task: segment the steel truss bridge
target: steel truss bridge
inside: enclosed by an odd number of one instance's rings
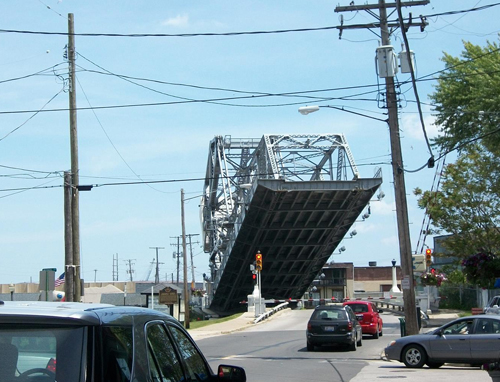
[[[207,167],[201,206],[204,251],[210,255],[212,291],[210,309],[223,312],[238,308],[253,290],[250,266],[255,260],[255,254],[259,251],[263,254],[262,287],[262,297],[274,299],[297,299],[301,298],[358,217],[363,211],[382,182],[380,169],[373,178],[360,178],[354,159],[343,134],[308,134],[304,135],[265,135],[260,139],[237,139],[230,136],[216,136],[210,143]]]

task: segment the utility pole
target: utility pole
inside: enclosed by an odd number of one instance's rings
[[[181,254],[180,249],[180,238],[181,240],[182,236],[177,236],[175,237],[171,237],[172,239],[175,238],[177,239],[177,243],[176,246],[177,250],[173,253],[173,257],[176,259],[177,267],[177,274],[176,283],[178,286],[179,282],[180,262],[180,258]],[[176,244],[170,244],[173,246]],[[173,284],[173,279],[172,282]]]
[[[403,160],[400,141],[397,98],[394,77],[385,77],[386,89],[386,98],[388,113],[388,121],[390,136],[391,154],[396,207],[400,253],[400,259],[403,278],[402,283],[406,328],[408,335],[417,334],[419,330],[417,319],[417,315],[412,262],[411,244],[410,239]],[[340,37],[343,29],[369,29],[378,25],[380,29],[382,46],[390,46],[390,34],[389,27],[408,28],[412,26],[420,26],[421,30],[428,24],[423,20],[415,23],[411,22],[406,25],[402,25],[403,19],[394,24],[388,24],[387,8],[404,7],[429,4],[429,0],[400,2],[400,0],[386,4],[384,0],[379,0],[377,4],[354,5],[336,8],[334,12],[355,11],[364,10],[372,15],[377,16],[370,10],[379,8],[379,24],[374,24],[343,26],[343,22],[340,28]]]
[[[192,243],[193,244],[191,240],[192,236],[197,236],[200,234],[189,234],[187,235],[186,235],[189,239],[190,253],[191,262],[192,274],[192,289],[196,288],[195,287],[195,269],[193,259]],[[193,243],[195,244],[199,243],[197,242]]]
[[[68,36],[67,57],[69,65],[69,103],[70,125],[70,139],[71,161],[71,209],[72,235],[72,252],[73,256],[72,269],[69,271],[74,271],[74,292],[73,301],[80,302],[81,298],[80,263],[80,240],[79,217],[79,192],[78,188],[79,184],[78,146],[77,129],[76,95],[75,76],[75,42],[74,19],[74,14],[68,13]]]
[[[113,281],[118,281],[119,276],[118,267],[118,254],[113,254],[113,270],[112,277]]]
[[[160,249],[164,249],[164,247],[150,247],[150,249],[155,249],[156,251],[156,265],[155,280],[155,284],[159,284],[159,261],[158,250]]]
[[[126,273],[130,275],[130,280],[132,283],[133,279],[133,273],[136,271],[131,267],[136,264],[133,261],[136,259],[127,259],[129,260],[124,260],[126,264],[127,262],[128,264],[128,270],[127,268]]]
[[[66,301],[70,302],[74,302],[74,289],[73,256],[72,229],[71,207],[72,195],[72,191],[71,176],[70,172],[66,171],[64,173],[64,214],[65,230],[64,234],[65,240],[65,281],[64,285]]]
[[[181,189],[181,216],[182,236],[183,258],[184,262],[183,266],[184,284],[184,313],[185,317],[184,322],[184,327],[188,330],[190,326],[189,315],[189,294],[187,284],[187,258],[186,241],[185,224],[184,201],[184,191],[185,190]]]

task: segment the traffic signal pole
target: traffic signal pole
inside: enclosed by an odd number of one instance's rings
[[[385,77],[386,89],[386,100],[388,112],[388,121],[390,137],[391,153],[397,219],[400,254],[400,260],[403,279],[402,284],[406,330],[409,335],[419,333],[415,294],[415,289],[412,265],[412,258],[407,205],[403,162],[399,131],[397,96],[393,77]],[[429,0],[403,2],[399,0],[394,3],[386,4],[384,0],[379,0],[377,5],[371,4],[336,7],[335,12],[365,10],[373,15],[372,9],[379,9],[379,14],[381,41],[383,46],[391,46],[389,27],[387,16],[387,7],[394,8],[400,6],[427,5]],[[348,26],[339,27],[341,34],[343,29],[367,28],[373,28],[374,24]],[[412,26],[425,26],[424,21],[417,23],[410,22],[407,26],[398,24],[394,27],[406,28]]]

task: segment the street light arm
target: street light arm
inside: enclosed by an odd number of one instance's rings
[[[298,111],[303,115],[307,115],[314,112],[318,111],[321,108],[329,108],[336,109],[342,111],[360,116],[371,119],[383,122],[388,123],[388,119],[383,119],[370,116],[360,113],[349,110],[344,109],[344,107],[339,107],[328,105],[321,106],[315,105],[311,105],[313,106],[309,106],[299,107]]]

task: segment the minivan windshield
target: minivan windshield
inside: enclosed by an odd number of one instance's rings
[[[75,382],[81,379],[86,357],[82,356],[85,352],[84,333],[84,327],[74,327],[34,326],[24,327],[20,324],[14,326],[2,325],[0,329],[0,382],[12,382],[15,376],[17,381],[48,382]]]

